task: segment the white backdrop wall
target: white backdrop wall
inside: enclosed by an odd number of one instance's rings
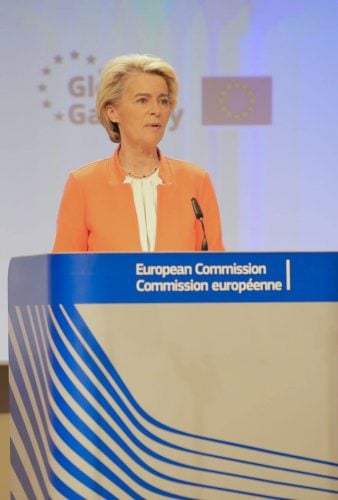
[[[214,181],[220,204],[225,244],[229,251],[338,250],[337,216],[338,148],[336,114],[338,99],[338,0],[163,0],[8,0],[0,3],[1,103],[1,177],[0,190],[2,241],[0,253],[0,360],[7,360],[7,338],[6,283],[10,256],[50,252],[53,242],[56,214],[67,173],[87,162],[112,154],[114,147],[101,126],[93,122],[94,90],[101,67],[110,58],[123,53],[138,52],[156,54],[170,61],[177,70],[181,86],[179,106],[161,147],[166,154],[196,162],[208,170]],[[256,106],[271,106],[271,124],[244,124],[202,125],[202,77],[270,77],[272,84],[271,103],[267,94]]]

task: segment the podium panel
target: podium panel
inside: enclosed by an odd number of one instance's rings
[[[335,498],[338,494],[338,369],[337,352],[338,330],[338,253],[289,253],[259,254],[195,253],[191,254],[67,254],[17,258],[12,260],[9,275],[10,397],[11,423],[11,489],[13,498],[86,498],[151,498],[210,499],[242,497],[316,499]]]

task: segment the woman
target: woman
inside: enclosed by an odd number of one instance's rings
[[[191,201],[192,197],[197,200],[204,214],[204,224],[209,250],[223,250],[219,212],[215,194],[208,174],[197,166],[186,162],[165,157],[157,147],[163,136],[171,113],[176,106],[178,85],[175,72],[171,66],[162,59],[145,55],[129,55],[115,58],[108,62],[102,73],[97,96],[97,113],[111,140],[120,144],[112,157],[89,164],[70,174],[64,192],[59,212],[54,252],[107,251],[192,251],[201,249],[203,234],[201,221],[196,218]]]

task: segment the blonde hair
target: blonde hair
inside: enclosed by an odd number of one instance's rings
[[[105,66],[102,71],[97,93],[96,104],[96,109],[99,120],[106,130],[110,138],[114,142],[121,142],[119,128],[117,123],[112,123],[107,115],[106,108],[109,105],[117,105],[122,95],[125,83],[129,76],[136,73],[150,73],[163,77],[167,83],[171,108],[174,109],[177,103],[178,87],[177,77],[175,71],[171,65],[162,59],[154,56],[138,54],[131,54],[117,57],[110,60]]]

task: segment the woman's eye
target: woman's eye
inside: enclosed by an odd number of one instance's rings
[[[141,97],[143,98],[139,98],[137,101],[137,102],[142,103],[146,103],[146,101],[147,101],[145,97]]]
[[[168,98],[165,98],[161,99],[161,104],[167,106],[171,105],[170,104],[170,102]]]

